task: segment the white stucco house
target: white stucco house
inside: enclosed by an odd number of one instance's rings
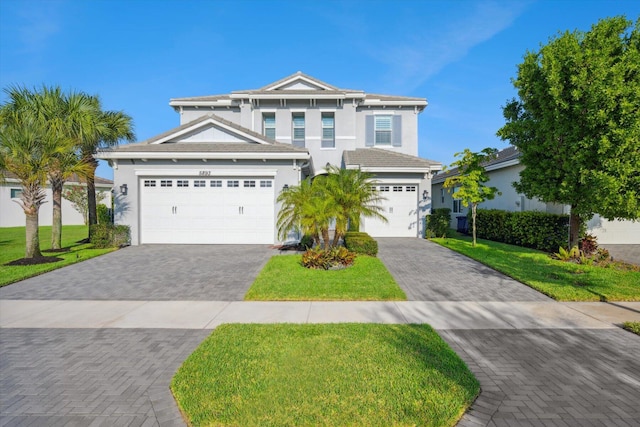
[[[279,209],[276,199],[282,188],[299,184],[302,179],[324,173],[327,165],[361,169],[376,175],[376,187],[387,199],[382,206],[389,223],[364,219],[360,228],[373,236],[422,236],[423,217],[430,212],[429,193],[433,174],[441,169],[440,163],[418,157],[418,116],[428,104],[425,98],[369,94],[364,91],[338,88],[303,73],[298,72],[258,89],[233,91],[229,94],[171,99],[169,103],[180,117],[178,126],[150,139],[99,152],[98,158],[108,160],[114,171],[115,203],[115,223],[130,225],[133,245],[159,243],[192,244],[278,244],[276,220]]]
[[[536,211],[560,214],[568,214],[570,209],[568,205],[563,205],[543,202],[537,199],[530,199],[516,191],[512,183],[518,181],[520,172],[525,168],[519,161],[521,153],[514,147],[510,147],[500,151],[497,158],[486,163],[485,168],[490,179],[485,185],[498,188],[502,194],[480,204],[478,208],[487,209],[497,209],[509,211]],[[611,245],[626,244],[640,245],[640,222],[615,220],[610,221],[595,215],[587,224],[588,232],[597,237],[599,244]],[[467,208],[463,207],[459,200],[453,200],[451,192],[443,187],[444,182],[447,177],[456,174],[456,168],[444,173],[437,174],[432,180],[433,202],[433,208],[450,208],[452,212],[451,228],[457,228],[457,216],[463,216],[467,214]]]
[[[0,180],[0,227],[12,227],[25,226],[26,217],[21,207],[16,201],[18,201],[22,190],[18,179],[5,171],[3,180]],[[62,221],[63,225],[84,225],[84,220],[82,214],[75,209],[71,203],[63,197],[62,202]],[[39,224],[43,226],[48,226],[52,225],[52,198],[52,192],[50,186],[45,186],[45,203],[40,207],[39,214]],[[111,193],[113,182],[107,179],[96,177],[95,182],[96,192],[101,192],[106,196],[101,203],[111,207]],[[69,181],[65,183],[65,188],[75,185],[87,186],[74,176]]]

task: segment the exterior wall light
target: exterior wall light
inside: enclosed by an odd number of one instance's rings
[[[284,190],[288,190],[289,187],[288,184],[284,184],[283,189]]]
[[[120,186],[120,193],[123,195],[127,195],[128,189],[128,187],[126,183]]]
[[[425,189],[422,194],[423,200],[424,201],[426,201],[428,197],[428,191]]]

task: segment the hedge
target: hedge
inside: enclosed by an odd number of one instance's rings
[[[438,237],[446,237],[447,231],[450,227],[451,209],[447,208],[439,208],[437,209],[433,209],[431,214],[425,218],[426,223],[425,232],[425,238]]]
[[[97,224],[91,226],[91,243],[97,248],[120,247],[128,245],[130,242],[130,230],[129,226],[123,225],[115,225],[107,223],[105,224]]]
[[[347,232],[344,237],[344,242],[345,246],[348,250],[356,253],[361,254],[372,256],[377,256],[378,250],[378,243],[371,236],[366,233],[362,232]]]
[[[489,210],[483,209],[477,209],[476,226],[477,237],[485,239],[541,250],[547,252],[557,252],[559,247],[566,247],[568,236],[569,216],[532,211],[518,212],[512,212],[494,209]],[[469,213],[469,224],[471,224],[471,218]]]

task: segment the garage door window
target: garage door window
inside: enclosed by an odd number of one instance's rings
[[[156,180],[144,180],[144,186],[147,187],[156,187]]]
[[[206,185],[205,180],[194,180],[194,187],[206,187]]]
[[[189,187],[189,181],[187,180],[177,180],[177,187]]]
[[[255,180],[246,180],[243,182],[243,186],[246,188],[249,187],[251,188],[256,187],[256,183]]]
[[[228,180],[227,183],[227,187],[239,187],[239,181],[237,180]]]
[[[172,187],[172,180],[161,180],[160,185],[162,187]]]
[[[260,183],[260,187],[263,188],[271,188],[272,186],[272,181],[268,180],[261,180]]]
[[[393,189],[394,192],[401,192],[403,191],[403,187],[401,186],[394,186]]]
[[[416,190],[416,186],[406,186],[405,190],[408,192],[415,192]]]
[[[388,192],[390,191],[390,187],[388,186],[380,186],[379,189],[380,192]]]
[[[222,187],[222,181],[220,180],[211,180],[210,183],[210,187]]]

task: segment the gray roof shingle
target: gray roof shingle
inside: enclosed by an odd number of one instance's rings
[[[442,166],[437,162],[405,154],[377,148],[359,148],[352,151],[344,151],[343,156],[344,165],[357,165],[361,167],[374,168],[424,168],[428,170]]]
[[[483,163],[483,166],[486,168],[492,166],[496,166],[502,163],[519,158],[521,154],[514,145],[509,147],[499,151],[498,150],[497,157],[487,162]],[[458,174],[458,168],[453,168],[443,172],[439,173],[433,178],[433,182],[436,183],[443,182],[447,178]]]

